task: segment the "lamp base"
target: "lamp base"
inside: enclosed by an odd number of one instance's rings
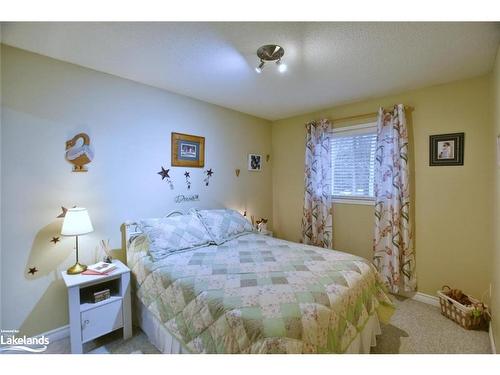
[[[77,262],[74,265],[67,269],[67,274],[72,275],[79,274],[87,269],[87,265],[83,265]]]

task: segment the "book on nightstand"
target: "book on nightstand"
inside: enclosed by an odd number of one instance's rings
[[[87,275],[106,275],[116,269],[116,265],[112,263],[100,262],[97,263],[92,265],[87,266],[87,270],[83,272],[82,273],[82,274]]]

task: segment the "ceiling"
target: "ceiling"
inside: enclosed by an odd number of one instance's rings
[[[164,22],[137,23],[2,23],[2,42],[6,44],[188,96],[270,120],[275,120],[344,103],[485,74],[492,69],[500,36],[500,23],[295,23],[276,22],[246,23],[231,22],[219,23],[198,22],[194,23]],[[270,43],[279,44],[285,48],[284,60],[288,66],[286,74],[280,74],[274,66],[267,66],[259,76],[253,69],[259,63],[255,53],[259,46]]]

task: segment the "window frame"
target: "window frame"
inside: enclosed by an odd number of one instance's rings
[[[377,133],[377,121],[371,121],[369,122],[355,125],[333,128],[330,131],[330,133],[334,134],[346,132],[353,133],[360,132],[358,133],[363,134],[363,130],[372,129],[375,134]],[[375,206],[375,197],[358,197],[350,196],[348,197],[336,196],[332,194],[331,197],[332,203],[339,204],[347,204],[368,205]],[[333,184],[333,171],[332,173],[332,186]]]

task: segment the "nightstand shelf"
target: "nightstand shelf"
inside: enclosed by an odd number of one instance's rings
[[[71,342],[71,351],[74,355],[83,352],[83,344],[122,327],[124,339],[129,339],[132,335],[130,289],[130,270],[120,261],[116,260],[112,262],[118,267],[108,275],[101,276],[89,275],[69,275],[64,271],[62,275],[68,290],[69,314]],[[107,299],[96,303],[92,302],[93,292],[109,289],[111,296]]]
[[[90,302],[88,303],[81,303],[80,306],[80,312],[84,312],[85,311],[94,309],[106,304],[117,301],[121,301],[122,299],[121,297],[117,296],[111,296],[111,297],[103,301],[102,301],[95,303]]]

